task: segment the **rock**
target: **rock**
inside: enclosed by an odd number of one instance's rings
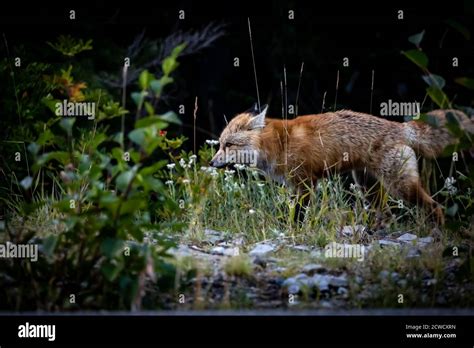
[[[289,294],[295,294],[299,293],[300,289],[300,283],[293,277],[289,278],[287,278],[282,284],[282,286],[287,288]]]
[[[259,266],[264,269],[267,267],[267,262],[263,259],[261,257],[257,256],[253,261],[253,263]]]
[[[272,257],[269,257],[265,258],[265,259],[267,263],[271,263],[275,264],[279,262],[280,260],[276,258]]]
[[[406,287],[408,283],[407,280],[403,279],[400,280],[399,279],[397,283],[399,287],[404,288]]]
[[[236,256],[240,254],[239,249],[238,247],[224,248],[226,247],[221,246],[217,246],[213,248],[212,248],[210,252],[212,254],[217,255],[232,256]]]
[[[329,286],[330,285],[334,287],[347,287],[348,285],[348,281],[346,277],[341,275],[342,276],[330,276],[329,282]]]
[[[337,294],[342,295],[347,295],[349,291],[348,290],[348,289],[343,287],[339,287],[337,291]]]
[[[296,284],[292,284],[288,286],[288,293],[293,294],[298,294],[300,292],[300,288],[298,284],[294,283]]]
[[[261,257],[265,256],[270,253],[274,251],[275,251],[275,246],[271,244],[259,244],[255,246],[249,253],[250,256],[257,256]]]
[[[390,246],[394,246],[398,247],[401,245],[398,243],[390,240],[382,239],[380,240],[378,240],[378,242],[381,247]]]
[[[323,255],[323,253],[321,249],[319,249],[311,251],[310,256],[314,258],[321,258]]]
[[[192,251],[188,246],[181,244],[176,248],[171,248],[167,251],[171,254],[175,256],[187,256],[192,255]]]
[[[244,245],[244,238],[242,237],[238,237],[240,238],[236,238],[231,241],[231,244],[238,246],[240,246]]]
[[[428,244],[433,243],[434,240],[433,237],[429,236],[427,237],[419,238],[417,241],[417,245],[421,247],[426,247]]]
[[[214,245],[223,240],[224,239],[223,234],[224,233],[215,230],[209,229],[205,229],[204,232],[204,240],[209,243]]]
[[[322,265],[318,264],[311,263],[304,266],[302,269],[303,272],[309,275],[312,275],[316,273],[320,273],[325,271],[326,270]]]
[[[365,232],[366,228],[365,226],[361,225],[356,225],[354,226],[344,226],[340,229],[339,233],[344,236],[348,237],[351,236]]]
[[[311,251],[311,247],[304,245],[297,245],[290,247],[294,250],[300,251],[307,252]]]
[[[379,273],[379,278],[382,280],[389,279],[395,281],[397,281],[399,278],[399,274],[396,272],[390,272],[386,270],[384,270]]]
[[[415,247],[416,248],[411,248],[409,249],[407,254],[407,258],[412,258],[419,257],[421,255],[421,251],[419,249]]]
[[[226,256],[237,256],[241,253],[240,252],[238,247],[232,247],[230,248],[225,248],[224,253],[222,253]]]
[[[331,302],[326,300],[321,300],[319,304],[320,304],[321,308],[328,309],[332,309],[334,307],[332,303]]]
[[[210,254],[220,255],[224,255],[225,250],[226,250],[225,248],[221,246],[217,246],[217,247],[212,248],[210,252],[212,253]]]
[[[311,279],[311,281],[312,285],[317,287],[321,292],[330,290],[329,289],[329,277],[325,275],[315,274]]]
[[[411,243],[418,238],[416,235],[408,233],[406,233],[397,238],[398,241],[405,243]]]

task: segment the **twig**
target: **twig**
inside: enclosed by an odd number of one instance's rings
[[[298,85],[296,97],[295,106],[295,117],[298,116],[298,102],[299,98],[300,88],[302,77],[303,70],[304,66],[304,62],[302,62],[300,72]]]
[[[193,117],[194,115],[193,125],[193,129],[194,147],[194,154],[196,154],[196,121],[197,117],[198,103],[198,98],[196,95],[195,100],[194,110]]]
[[[255,81],[256,85],[257,99],[259,111],[261,111],[260,108],[261,107],[260,102],[258,85],[256,67],[254,55],[253,45],[251,29],[250,18],[248,18],[249,37],[250,41],[251,50],[253,65]]]

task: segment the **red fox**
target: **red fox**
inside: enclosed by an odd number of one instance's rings
[[[220,148],[209,164],[215,167],[222,167],[234,162],[254,165],[276,180],[287,183],[299,190],[314,186],[318,179],[331,172],[361,169],[365,168],[378,179],[391,195],[409,202],[421,204],[431,210],[439,224],[444,224],[444,216],[442,208],[422,187],[419,177],[417,155],[434,158],[440,155],[446,146],[457,141],[443,125],[446,123],[446,115],[449,111],[457,118],[461,126],[474,132],[474,124],[464,112],[453,110],[437,110],[427,113],[438,120],[439,127],[435,127],[423,122],[412,121],[404,123],[394,122],[367,114],[344,110],[315,115],[308,115],[286,120],[266,118],[268,106],[264,106],[260,113],[256,107],[251,110],[237,115],[231,120],[223,131],[219,140]]]

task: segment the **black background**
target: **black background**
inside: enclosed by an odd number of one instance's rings
[[[195,96],[199,100],[198,126],[206,131],[198,134],[198,145],[213,135],[217,137],[224,125],[223,115],[231,116],[250,107],[257,99],[248,32],[247,17],[251,20],[256,65],[261,101],[270,104],[269,115],[281,118],[282,101],[280,83],[283,79],[283,68],[286,67],[288,103],[295,104],[301,62],[305,61],[299,100],[299,115],[322,112],[323,97],[326,92],[324,111],[334,110],[337,71],[339,71],[339,88],[336,109],[347,108],[357,111],[379,113],[380,103],[391,99],[395,101],[422,102],[425,96],[426,83],[421,79],[422,71],[399,52],[415,48],[406,38],[426,29],[421,47],[430,59],[429,68],[431,72],[442,76],[447,80],[446,93],[456,103],[467,106],[471,100],[468,90],[455,84],[453,79],[462,76],[473,77],[474,50],[471,41],[467,41],[461,34],[446,25],[445,20],[454,19],[473,30],[474,1],[443,3],[385,3],[376,5],[359,3],[298,1],[221,1],[131,2],[118,9],[117,4],[98,1],[91,7],[81,7],[82,3],[45,4],[35,8],[28,5],[1,10],[0,22],[14,55],[16,45],[22,44],[38,56],[46,55],[49,59],[58,59],[57,55],[48,55],[45,41],[54,41],[59,34],[68,34],[94,40],[94,50],[82,54],[94,56],[94,68],[98,71],[119,72],[121,58],[112,63],[100,49],[112,43],[124,50],[143,29],[147,37],[152,39],[165,37],[174,31],[201,28],[211,22],[226,24],[226,35],[202,52],[180,59],[181,65],[175,75],[177,83],[170,92],[169,107],[177,111],[178,105],[184,104],[187,110],[182,120],[189,126],[178,130],[191,138],[192,115]],[[375,73],[373,99],[371,106],[371,90],[372,69]],[[71,22],[68,16],[70,8],[76,10],[76,20]],[[186,20],[178,20],[178,12],[182,8],[186,13]],[[233,57],[240,57],[240,68],[233,67]],[[350,67],[342,67],[343,57],[350,58]],[[295,10],[295,20],[288,20],[288,10]],[[459,67],[452,67],[452,57],[459,57]],[[397,19],[397,10],[404,10],[404,20]],[[437,108],[428,100],[424,109]],[[117,99],[121,92],[117,89]]]

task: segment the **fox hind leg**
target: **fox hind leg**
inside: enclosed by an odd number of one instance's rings
[[[411,203],[415,203],[423,206],[429,209],[434,216],[438,224],[444,224],[444,217],[443,210],[439,204],[423,189],[419,176],[417,159],[414,150],[410,147],[406,145],[398,145],[385,149],[382,159],[376,162],[374,171],[377,177],[382,180],[384,186],[390,194]]]

